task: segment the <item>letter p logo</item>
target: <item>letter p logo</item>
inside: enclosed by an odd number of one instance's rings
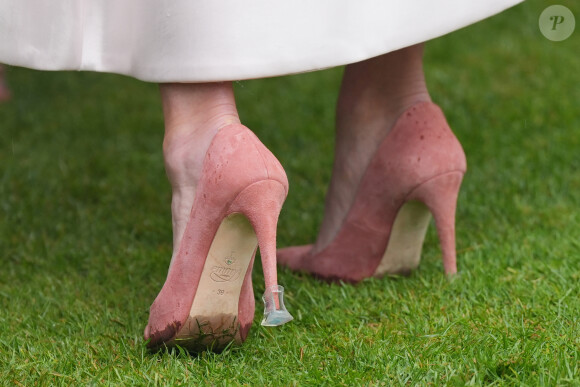
[[[556,30],[557,25],[561,24],[564,22],[565,18],[562,16],[552,16],[551,15],[550,20],[553,20],[553,23],[552,30]]]
[[[575,18],[572,12],[567,7],[560,5],[552,5],[543,10],[539,18],[539,28],[542,34],[548,39],[552,41],[562,41],[571,36],[575,28]]]

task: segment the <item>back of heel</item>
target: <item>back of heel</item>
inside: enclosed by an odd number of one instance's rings
[[[231,207],[231,212],[240,212],[247,217],[255,230],[260,251],[266,288],[263,298],[265,308],[262,326],[276,326],[281,325],[294,319],[285,308],[283,298],[284,288],[278,285],[276,266],[276,230],[279,215],[288,190],[284,184],[276,180],[268,179],[257,182],[249,186],[238,195]]]
[[[464,173],[463,171],[455,171],[440,175],[428,180],[417,187],[413,191],[409,196],[408,200],[418,200],[424,203],[429,209],[433,215],[440,240],[444,270],[447,275],[451,275],[457,273],[456,256],[455,231],[455,217],[457,200],[460,187]]]

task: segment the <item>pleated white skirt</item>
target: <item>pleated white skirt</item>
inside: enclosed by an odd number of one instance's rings
[[[267,77],[314,70],[352,63],[435,38],[500,12],[523,0],[492,0],[478,1],[456,0],[68,0],[0,0],[0,63],[46,70],[84,70],[118,73],[153,82],[207,82]]]

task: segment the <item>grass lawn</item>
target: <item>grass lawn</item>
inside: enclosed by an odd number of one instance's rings
[[[0,385],[171,385],[183,383],[217,385],[479,385],[580,386],[580,56],[580,25],[569,40],[556,43],[542,37],[536,20],[549,2],[528,1],[498,16],[428,43],[425,60],[428,82],[433,99],[439,103],[465,149],[469,167],[460,196],[457,219],[459,276],[451,281],[444,278],[434,226],[428,232],[420,268],[408,278],[369,279],[357,285],[329,285],[303,275],[280,269],[280,281],[287,289],[287,305],[296,321],[276,329],[260,327],[261,302],[247,344],[220,354],[148,353],[141,338],[149,307],[164,281],[171,252],[170,188],[163,171],[161,148],[163,123],[157,86],[117,75],[86,73],[49,73],[10,67],[6,73],[15,98],[0,107]],[[279,247],[313,241],[320,221],[332,163],[334,105],[343,69],[337,69],[272,79],[236,82],[237,96],[243,122],[254,130],[285,166],[292,187],[279,223]],[[264,291],[260,264],[253,270],[256,298]],[[580,24],[580,3],[565,0],[559,3],[570,7]]]

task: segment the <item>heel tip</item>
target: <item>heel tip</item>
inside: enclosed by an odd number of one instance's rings
[[[293,320],[293,317],[288,313],[290,312],[280,310],[276,310],[271,312],[264,316],[264,317],[260,325],[269,327],[278,326],[282,325]]]
[[[264,302],[264,317],[261,323],[262,326],[280,326],[294,319],[287,310],[285,306],[283,297],[284,293],[284,287],[277,285],[267,288],[262,298]]]

